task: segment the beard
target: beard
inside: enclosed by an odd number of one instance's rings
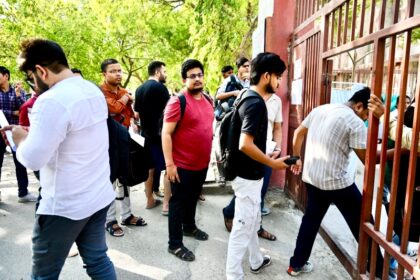
[[[195,94],[201,93],[203,89],[203,86],[199,87],[195,87],[191,89],[188,89],[188,93],[189,92],[194,95]]]
[[[160,75],[159,79],[158,79],[160,83],[164,83],[162,84],[166,83],[166,77],[165,77],[162,75]]]
[[[35,78],[36,86],[38,90],[38,94],[41,94],[50,89],[50,87],[41,80],[42,79],[38,77],[38,75],[34,74]]]
[[[265,89],[266,93],[273,94],[275,93],[275,91],[271,85],[272,84],[267,84],[265,87]]]

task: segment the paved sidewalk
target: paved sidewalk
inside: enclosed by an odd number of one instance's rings
[[[196,254],[196,261],[189,263],[181,261],[167,252],[167,218],[160,214],[161,208],[145,210],[145,198],[143,184],[132,188],[132,201],[134,214],[142,216],[148,223],[147,227],[133,228],[125,228],[125,236],[120,238],[111,237],[107,233],[107,240],[109,248],[109,254],[116,268],[118,279],[130,280],[135,279],[168,279],[172,280],[197,279],[225,279],[225,268],[228,238],[229,234],[225,229],[221,210],[232,197],[228,189],[206,187],[206,202],[199,202],[197,213],[197,224],[210,235],[209,240],[203,242],[187,237],[185,241],[186,246]],[[34,203],[21,204],[17,202],[17,187],[15,182],[14,167],[9,153],[5,157],[0,186],[1,195],[0,210],[0,279],[29,279],[31,263],[31,234],[34,217]],[[273,242],[260,239],[260,245],[266,254],[272,255],[272,265],[258,275],[254,275],[249,272],[249,266],[245,256],[243,266],[246,273],[245,279],[254,280],[292,279],[286,272],[289,258],[293,251],[298,228],[300,223],[301,214],[283,194],[278,192],[271,192],[280,197],[281,202],[278,207],[272,208],[272,213],[263,220],[265,228],[277,235],[278,240]],[[313,274],[299,276],[299,279],[335,279],[344,280],[350,277],[322,239],[318,236],[311,258],[314,268]],[[81,258],[77,256],[67,260],[59,279],[89,279],[82,266]],[[30,190],[37,193],[38,183],[30,171]]]

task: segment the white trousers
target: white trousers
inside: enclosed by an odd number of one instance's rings
[[[249,260],[250,266],[254,269],[259,267],[263,262],[263,255],[260,250],[259,246],[258,233],[261,221],[261,211],[260,207],[261,197],[261,190],[263,182],[263,179],[257,180],[247,180],[237,176],[232,183],[232,187],[235,193],[236,198],[235,203],[235,213],[232,230],[230,234],[227,257],[226,270],[226,276],[228,280],[242,280],[244,275],[242,267],[242,261],[247,249],[249,253]]]
[[[117,220],[116,215],[116,204],[118,204],[120,209],[121,220],[123,220],[127,218],[131,215],[131,204],[129,195],[130,193],[130,187],[127,187],[128,196],[124,196],[124,188],[121,184],[120,186],[118,179],[113,183],[114,190],[116,195],[116,198],[124,198],[121,200],[114,200],[111,204],[107,213],[106,222],[106,223]]]

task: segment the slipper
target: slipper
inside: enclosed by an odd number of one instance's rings
[[[270,233],[264,229],[263,229],[259,231],[258,232],[258,236],[262,238],[266,239],[270,241],[274,241],[276,240],[276,236]]]
[[[122,221],[121,224],[127,226],[146,226],[147,224],[147,223],[144,219],[139,216],[140,217],[135,217],[132,213],[130,216]],[[133,218],[137,218],[137,220],[136,222],[132,222]]]
[[[122,228],[119,226],[117,221],[111,221],[106,224],[106,231],[110,233],[110,235],[116,237],[120,237],[124,236],[124,232]]]
[[[156,207],[157,206],[161,205],[162,203],[162,201],[158,199],[155,199],[154,205],[150,206],[146,206],[146,209],[152,209]]]
[[[183,234],[184,236],[188,236],[193,237],[197,240],[204,241],[208,240],[209,237],[208,234],[201,230],[197,228],[192,232],[185,232],[184,230]]]
[[[160,191],[154,191],[154,194],[158,197],[159,197],[163,198],[164,196],[164,194]]]
[[[163,216],[168,216],[169,214],[169,210],[162,210],[161,213]]]
[[[184,261],[194,261],[195,259],[195,255],[185,247],[184,246],[177,249],[171,250],[173,249],[168,248],[168,252],[174,255],[180,259]]]
[[[205,201],[206,200],[203,194],[200,194],[199,199],[201,201]]]

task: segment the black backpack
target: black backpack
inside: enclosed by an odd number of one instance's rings
[[[215,107],[215,117],[217,121],[221,121],[224,118],[225,114],[232,110],[232,108],[236,99],[235,95],[221,101],[217,101]],[[237,90],[242,90],[243,88],[242,84],[239,83],[236,79],[235,75],[230,75],[230,80],[226,87],[225,92],[229,92]]]
[[[109,114],[107,122],[109,137],[109,148],[110,170],[110,180],[113,184],[117,178],[123,186],[133,186],[142,183],[148,179],[149,171],[149,165],[144,147],[141,146],[130,138],[127,128],[116,121]]]
[[[237,175],[238,162],[237,159],[239,152],[239,141],[241,130],[241,122],[239,118],[238,110],[245,100],[252,98],[261,98],[257,94],[252,91],[247,90],[243,90],[238,96],[232,107],[232,110],[226,113],[221,121],[219,133],[219,142],[221,154],[220,159],[220,165],[223,170],[224,177],[228,181],[232,181]]]

